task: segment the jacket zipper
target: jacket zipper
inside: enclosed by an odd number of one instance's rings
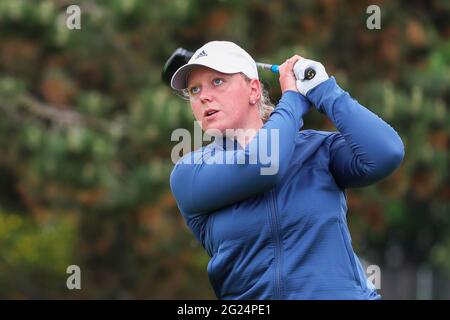
[[[273,238],[275,243],[275,299],[278,300],[282,299],[282,290],[281,286],[282,282],[281,277],[281,268],[282,264],[281,257],[281,249],[280,232],[280,228],[278,219],[278,215],[275,204],[275,197],[274,192],[272,189],[270,192],[270,214],[272,229]]]

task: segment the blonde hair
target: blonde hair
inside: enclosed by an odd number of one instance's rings
[[[259,115],[264,124],[267,120],[268,120],[275,107],[273,103],[271,102],[268,91],[265,88],[262,82],[260,82],[261,92],[261,96],[259,100],[258,100],[256,104],[259,110]],[[183,89],[177,92],[183,99],[189,100],[189,93],[188,89]],[[248,84],[252,79],[251,79],[241,72],[240,74],[244,79]]]
[[[263,83],[260,81],[261,92],[261,96],[257,103],[258,108],[260,117],[264,123],[268,120],[275,107],[274,108],[274,104],[270,101],[269,93],[264,87]],[[251,80],[250,78],[245,75],[245,74],[241,73],[241,74],[245,80],[245,81],[250,82]]]

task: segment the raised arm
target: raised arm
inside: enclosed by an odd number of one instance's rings
[[[326,114],[338,129],[339,133],[333,135],[330,147],[330,169],[336,181],[342,188],[366,186],[380,180],[393,172],[400,164],[404,156],[404,147],[401,139],[395,130],[382,119],[359,103],[337,85],[335,79],[333,76],[307,93],[307,97],[320,111]]]
[[[178,205],[185,215],[195,215],[208,213],[269,190],[275,185],[284,174],[294,150],[294,142],[296,134],[303,125],[302,117],[310,109],[310,104],[305,97],[295,91],[285,91],[277,106],[266,123],[258,133],[244,149],[240,149],[204,154],[193,163],[189,163],[191,158],[187,157],[177,164],[171,173],[170,184]],[[258,148],[264,143],[272,151],[278,147],[278,157],[271,157],[271,164],[262,164],[257,154]],[[232,159],[231,164],[218,164],[217,161],[211,161],[211,157],[222,157],[224,152],[227,159]],[[270,166],[278,169],[274,174],[262,174],[264,168]],[[271,135],[278,131],[278,139],[272,141]],[[267,130],[267,139],[261,134],[261,130]],[[214,165],[206,162],[216,162]],[[254,159],[256,163],[249,160]]]

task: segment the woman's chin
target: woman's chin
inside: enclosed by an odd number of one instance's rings
[[[217,125],[211,124],[212,125],[207,125],[203,127],[203,129],[206,133],[210,133],[213,135],[222,135],[225,133],[226,129],[226,127],[221,125]]]

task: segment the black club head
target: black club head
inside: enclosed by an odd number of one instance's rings
[[[166,62],[164,66],[161,74],[163,82],[170,86],[170,82],[173,75],[179,68],[187,63],[191,57],[192,57],[193,53],[182,48],[177,48],[172,54]]]

